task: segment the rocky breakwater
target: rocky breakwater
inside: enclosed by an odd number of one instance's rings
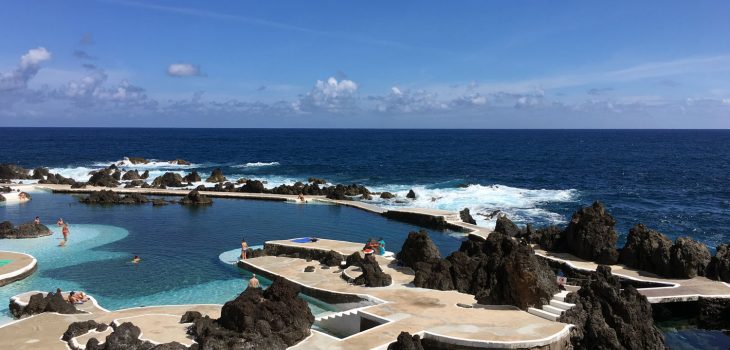
[[[52,233],[48,227],[42,224],[36,224],[33,222],[26,223],[15,226],[9,221],[0,222],[0,239],[19,239],[43,237],[51,235]]]
[[[47,312],[53,312],[63,314],[72,314],[83,313],[83,311],[77,310],[75,306],[67,301],[63,296],[59,288],[55,293],[47,293],[46,295],[39,293],[30,296],[28,303],[26,304],[21,303],[16,300],[11,300],[9,307],[11,313],[15,318],[19,318]]]
[[[463,243],[458,251],[443,260],[425,231],[410,233],[397,257],[402,264],[412,268],[415,272],[414,285],[418,287],[442,290],[453,290],[474,295],[479,304],[496,305],[514,305],[522,309],[541,306],[548,303],[554,294],[558,292],[555,275],[545,262],[537,257],[529,244],[515,240],[503,232],[496,231],[490,234],[486,240],[473,237]]]
[[[621,249],[619,261],[627,266],[654,273],[661,276],[671,278],[692,278],[700,275],[704,275],[711,259],[709,251],[705,245],[686,237],[678,237],[674,243],[662,233],[648,228],[642,223],[632,228],[629,232],[625,246]]]
[[[121,173],[115,165],[111,165],[110,167],[91,172],[91,176],[86,183],[86,185],[101,187],[118,187],[120,184],[119,180],[121,180]]]
[[[558,321],[575,325],[571,332],[571,342],[576,349],[667,349],[662,335],[655,326],[651,316],[652,308],[647,299],[631,286],[627,286],[622,289],[618,278],[612,275],[610,267],[601,264],[588,281],[585,281],[577,292],[571,293],[566,297],[566,302],[576,304],[572,308],[564,312]]]
[[[222,183],[228,181],[227,179],[223,174],[220,168],[215,168],[212,172],[210,176],[206,179],[206,182],[213,183]]]
[[[32,177],[29,170],[13,164],[0,164],[0,180],[23,179],[31,179]]]
[[[706,276],[711,279],[724,281],[725,282],[730,283],[730,244],[723,244],[717,247],[715,256],[712,257],[708,265],[706,272]]]
[[[140,194],[132,193],[121,196],[116,192],[109,190],[102,190],[100,191],[95,191],[80,200],[81,203],[92,204],[145,204],[151,201],[145,196]]]
[[[175,187],[184,187],[187,185],[183,184],[183,177],[179,174],[171,172],[167,172],[162,175],[156,178],[152,181],[152,187],[160,188]]]
[[[260,349],[283,350],[298,343],[310,335],[310,329],[314,321],[314,317],[306,302],[298,296],[300,289],[297,285],[282,278],[276,278],[268,289],[249,287],[235,299],[224,304],[220,318],[216,320],[207,316],[194,319],[193,324],[189,329],[189,333],[194,337],[200,349]]]

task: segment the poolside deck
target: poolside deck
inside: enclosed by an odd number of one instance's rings
[[[0,260],[10,260],[10,262],[0,267],[0,287],[16,281],[21,280],[31,275],[37,268],[37,260],[32,256],[27,254],[7,251],[0,251]]]
[[[647,282],[665,284],[667,287],[637,288],[640,293],[646,296],[651,303],[661,303],[687,301],[696,301],[699,297],[718,298],[730,298],[730,284],[720,281],[711,280],[707,278],[699,276],[691,279],[676,279],[664,278],[648,272],[630,268],[624,265],[619,264],[615,265],[610,265],[612,274],[633,280]],[[595,271],[598,265],[596,263],[578,258],[570,254],[564,253],[556,253],[550,252],[534,247],[537,255],[556,261],[563,262],[576,269],[588,271]]]
[[[395,341],[401,330],[420,335],[426,338],[437,339],[446,345],[479,348],[522,348],[543,347],[560,350],[565,345],[570,325],[546,320],[511,306],[476,306],[474,296],[453,291],[445,291],[417,288],[412,285],[413,273],[411,269],[397,267],[392,260],[376,256],[381,268],[393,277],[393,284],[387,287],[373,288],[351,285],[340,277],[342,270],[335,268],[322,268],[318,262],[286,257],[266,256],[241,261],[239,265],[265,276],[280,276],[303,286],[307,290],[316,290],[322,293],[350,294],[374,301],[377,305],[362,307],[358,311],[374,318],[388,320],[384,324],[342,339],[314,330],[312,335],[292,349],[385,349],[389,343]],[[284,245],[303,249],[332,250],[348,255],[362,248],[362,244],[321,239],[317,242],[299,243],[288,241],[270,241],[265,244]],[[304,267],[315,265],[315,272],[304,272]],[[467,308],[458,305],[470,305],[475,307]]]

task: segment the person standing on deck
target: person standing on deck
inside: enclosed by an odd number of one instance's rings
[[[240,259],[247,259],[247,254],[248,246],[246,241],[244,240],[246,239],[242,239],[241,246],[241,254]]]

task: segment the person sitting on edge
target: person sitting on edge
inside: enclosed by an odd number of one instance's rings
[[[253,274],[248,283],[249,287],[256,288],[261,288],[259,280],[256,278],[256,274]]]
[[[377,242],[378,244],[377,250],[379,255],[385,255],[386,252],[385,247],[385,242],[383,238],[381,236]]]
[[[245,240],[246,239],[242,239],[241,246],[241,252],[240,259],[247,259],[247,254],[248,246]]]
[[[64,224],[63,218],[59,218],[57,222],[57,226],[60,227],[62,227]]]
[[[34,220],[34,224],[37,225],[41,224],[40,223],[40,217],[38,216],[36,216]]]
[[[89,297],[84,294],[86,293],[74,291],[70,292],[68,297],[68,301],[73,304],[83,303],[89,300]]]
[[[141,260],[141,259],[138,255],[135,255],[132,260],[131,262],[137,264],[135,263],[139,263]]]

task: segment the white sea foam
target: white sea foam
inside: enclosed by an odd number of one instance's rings
[[[436,189],[423,186],[394,185],[390,186],[372,187],[372,191],[388,191],[397,195],[397,199],[385,200],[374,197],[373,201],[387,207],[420,207],[454,211],[458,211],[464,208],[469,208],[472,215],[480,226],[493,227],[496,220],[496,216],[489,219],[488,215],[495,211],[506,213],[512,220],[520,222],[546,221],[553,223],[563,222],[563,216],[540,207],[550,203],[561,203],[577,201],[578,191],[573,189],[559,190],[535,189],[526,189],[500,185],[485,186],[481,185],[473,185],[463,188],[440,188]],[[417,195],[416,200],[405,200],[406,195],[411,188]]]
[[[124,157],[124,159],[116,161],[110,162],[96,162],[92,165],[100,167],[107,167],[112,164],[114,164],[119,167],[134,169],[141,169],[145,170],[161,168],[159,169],[190,169],[199,167],[199,165],[192,163],[188,165],[179,164],[173,163],[170,161],[152,159],[148,159],[148,163],[144,163],[134,164],[130,161],[128,157]]]
[[[231,166],[234,168],[253,168],[262,167],[277,166],[281,164],[278,162],[251,162],[243,164]]]

